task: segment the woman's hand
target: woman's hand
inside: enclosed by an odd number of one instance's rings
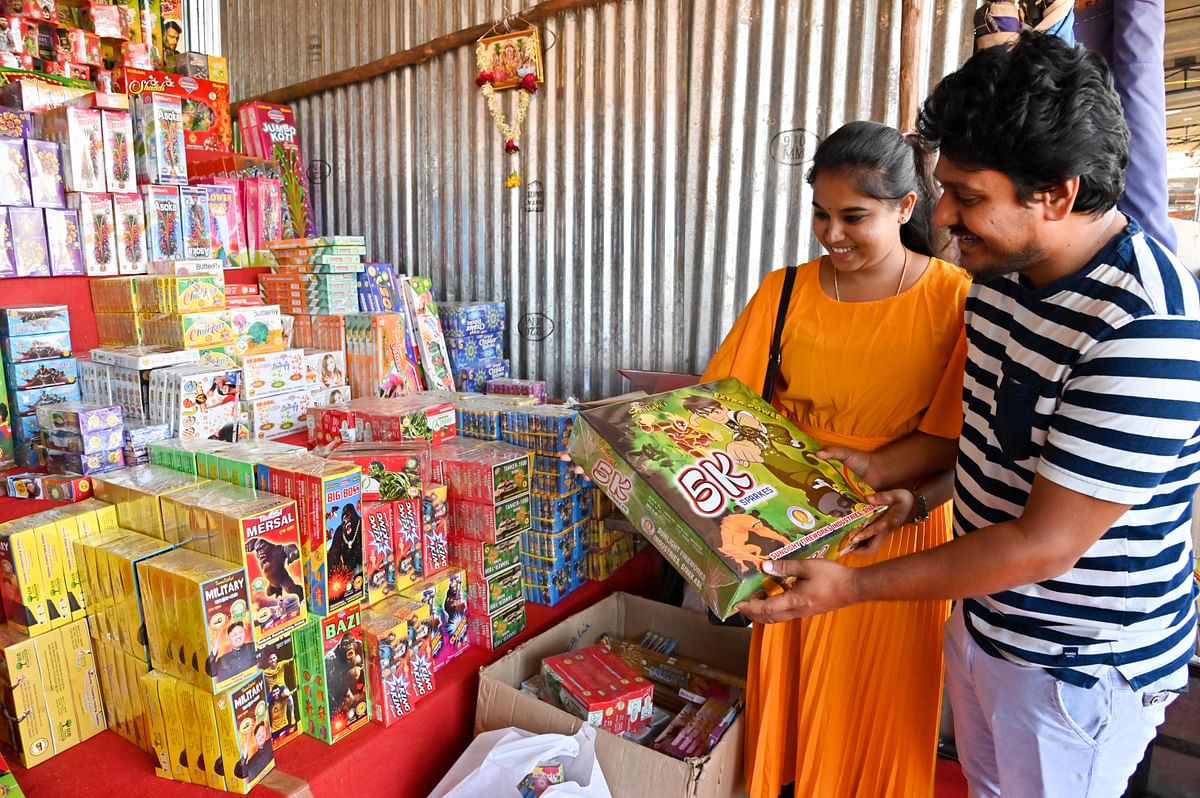
[[[873,477],[872,468],[872,454],[848,448],[835,446],[822,449],[817,453],[820,458],[841,461],[848,468],[863,479],[874,489],[881,487]]]
[[[901,488],[874,494],[867,499],[868,503],[874,506],[888,505],[889,510],[867,526],[852,533],[843,545],[843,551],[847,553],[876,554],[887,535],[904,525],[912,515],[915,504],[915,497],[912,491]]]

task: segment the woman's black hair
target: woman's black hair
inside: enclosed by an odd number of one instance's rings
[[[910,192],[916,194],[917,200],[908,221],[901,228],[900,234],[902,245],[922,255],[933,256],[941,252],[945,242],[944,232],[934,229],[932,218],[936,195],[932,179],[929,154],[915,137],[907,138],[894,128],[870,121],[856,121],[844,125],[821,142],[815,153],[812,166],[805,177],[811,186],[820,173],[842,172],[851,175],[859,192],[883,202],[897,203]]]

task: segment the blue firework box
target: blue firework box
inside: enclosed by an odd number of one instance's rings
[[[398,281],[391,263],[363,263],[364,269],[357,274],[357,286],[360,309],[365,312],[397,312],[400,297]]]
[[[489,381],[510,376],[511,372],[511,362],[507,359],[501,358],[486,361],[473,365],[455,369],[455,384],[463,391],[483,393]]]
[[[33,415],[39,407],[44,407],[71,402],[76,402],[80,400],[80,392],[78,384],[12,392],[15,399],[14,412],[18,415]]]
[[[75,384],[78,379],[78,366],[75,357],[62,358],[16,363],[6,363],[4,367],[8,384],[14,390],[25,390]]]
[[[0,334],[7,336],[21,336],[68,331],[70,327],[68,305],[40,304],[30,305],[7,306],[0,308]]]
[[[479,335],[446,334],[445,341],[452,370],[458,371],[492,361],[505,358],[504,333],[491,332]]]
[[[444,302],[438,304],[438,312],[443,331],[448,337],[502,333],[506,326],[506,309],[503,301],[477,301],[473,302]]]
[[[12,432],[15,437],[21,440],[28,441],[40,440],[39,432],[40,425],[35,413],[31,415],[14,417],[13,421]]]
[[[5,362],[14,363],[69,357],[72,353],[70,334],[66,331],[42,334],[6,337],[1,340]]]

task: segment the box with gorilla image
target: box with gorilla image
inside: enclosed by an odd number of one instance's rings
[[[302,682],[301,686],[302,702],[301,715],[304,732],[329,744],[333,744],[368,722],[369,716],[360,606],[356,604],[324,617],[312,617],[307,625],[296,632],[293,638]]]
[[[733,614],[736,604],[768,588],[768,579],[760,569],[766,559],[840,557],[846,536],[885,511],[866,502],[872,490],[843,464],[818,458],[819,445],[739,381],[727,379],[623,402],[616,402],[581,412],[571,438],[570,455],[701,595],[706,604],[722,619]]]

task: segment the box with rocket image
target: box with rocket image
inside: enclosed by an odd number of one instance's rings
[[[728,379],[581,411],[571,437],[570,455],[698,592],[709,607],[722,619],[732,614],[736,605],[770,586],[760,567],[766,559],[836,557],[845,553],[843,544],[850,532],[864,526],[887,509],[866,503],[872,489],[841,463],[818,458],[820,446],[738,380]]]

